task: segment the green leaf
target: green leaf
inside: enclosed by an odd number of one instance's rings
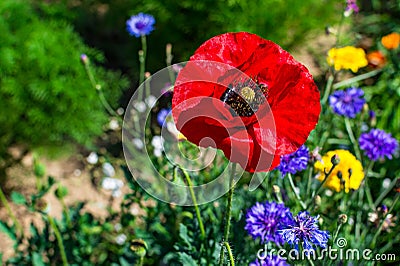
[[[194,259],[192,257],[185,253],[180,252],[178,253],[179,261],[183,264],[181,265],[190,266],[196,266],[198,265]]]
[[[20,193],[13,191],[11,195],[11,199],[15,204],[24,205],[26,204],[26,200],[24,196]]]
[[[16,241],[16,237],[17,239],[14,229],[14,227],[9,227],[7,224],[0,220],[0,231],[3,232],[9,236],[12,240]]]
[[[190,250],[191,248],[191,243],[190,243],[192,239],[189,237],[187,227],[183,224],[181,222],[179,230],[179,235],[180,237],[188,247]]]
[[[35,252],[33,252],[32,257],[32,262],[33,266],[43,266],[45,265],[43,261],[42,257],[39,253]]]
[[[120,256],[119,261],[121,266],[129,266],[132,264],[128,262],[125,258],[121,257]]]

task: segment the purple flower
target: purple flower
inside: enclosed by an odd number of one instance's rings
[[[267,256],[266,258],[261,260],[257,259],[257,260],[249,264],[249,266],[289,266],[289,264],[287,264],[285,260],[280,257],[275,255],[270,255],[272,256]]]
[[[357,13],[359,12],[359,8],[356,3],[356,0],[348,0],[346,1],[347,5],[345,10],[346,14],[351,14],[351,12]]]
[[[362,109],[366,99],[363,98],[364,92],[360,88],[351,87],[346,90],[342,90],[336,91],[329,97],[329,101],[330,105],[333,109],[334,113],[351,118],[355,118],[355,117]]]
[[[291,214],[289,208],[285,207],[282,203],[271,202],[257,203],[247,211],[246,218],[246,224],[245,228],[251,236],[255,239],[260,236],[262,244],[271,241],[279,244],[283,244],[283,240],[281,236],[276,232],[278,228],[281,223],[287,224],[293,219]]]
[[[160,126],[164,126],[165,125],[165,121],[168,115],[170,114],[171,110],[170,108],[164,108],[160,110],[157,115],[157,121]]]
[[[149,35],[151,31],[153,31],[154,27],[153,26],[155,22],[155,20],[153,16],[148,14],[140,13],[139,14],[132,16],[131,17],[126,23],[129,34],[134,36],[138,38],[145,35]]]
[[[282,236],[283,240],[292,246],[294,246],[297,251],[299,247],[299,243],[302,243],[303,248],[307,250],[314,250],[312,244],[320,246],[323,248],[326,248],[329,237],[329,232],[320,230],[317,224],[318,222],[319,216],[313,217],[306,211],[303,211],[298,213],[298,214],[291,223],[282,224],[278,232]]]
[[[386,156],[387,158],[392,159],[392,156],[398,148],[399,145],[397,139],[393,138],[391,134],[379,129],[371,129],[370,132],[361,134],[359,140],[360,148],[363,150],[370,160],[375,161],[382,159]]]
[[[305,169],[306,169],[309,158],[309,149],[304,145],[302,145],[298,150],[293,153],[286,155],[281,156],[281,161],[277,168],[282,174],[282,176],[286,175],[288,173],[294,174]]]

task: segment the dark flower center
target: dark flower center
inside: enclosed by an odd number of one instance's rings
[[[140,21],[135,24],[135,25],[138,30],[142,30],[146,25],[146,24]]]
[[[350,95],[346,95],[343,99],[343,100],[345,103],[349,103],[352,102],[352,97]]]
[[[260,105],[264,103],[266,98],[268,94],[268,87],[262,84],[258,85],[251,79],[243,82],[237,82],[229,85],[228,87],[222,95],[220,100],[229,105],[232,109],[230,110],[233,116],[237,116],[248,117],[252,116],[258,110]]]

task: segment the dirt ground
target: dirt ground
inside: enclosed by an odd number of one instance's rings
[[[77,158],[73,156],[69,158],[63,158],[55,160],[40,160],[46,166],[46,176],[51,176],[55,178],[56,182],[64,186],[68,189],[68,194],[65,198],[66,206],[78,202],[83,201],[87,202],[85,210],[99,217],[101,217],[107,214],[106,208],[112,193],[101,188],[96,188],[91,181],[90,171],[87,164],[84,163],[84,158]],[[6,187],[7,191],[16,191],[28,197],[36,191],[36,179],[32,171],[32,165],[33,161],[31,153],[24,158],[22,165],[13,168],[8,171],[8,177]],[[40,214],[29,212],[25,207],[14,204],[9,201],[13,212],[29,236],[29,226],[32,221],[39,226],[41,225],[41,219]],[[61,218],[62,207],[54,194],[55,187],[43,197],[50,206],[49,214],[56,218]],[[5,234],[0,232],[0,251],[3,255],[3,262],[13,255],[13,241]],[[4,206],[0,206],[0,219],[11,224],[11,220]],[[122,197],[113,199],[113,208],[117,210]],[[118,173],[116,178],[119,178]]]

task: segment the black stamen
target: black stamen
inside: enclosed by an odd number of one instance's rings
[[[220,100],[227,104],[232,108],[231,111],[232,115],[235,116],[249,117],[258,111],[260,105],[264,103],[266,98],[268,94],[268,88],[262,85],[258,86],[252,79],[250,79],[243,82],[239,82],[229,85],[225,92],[224,92],[220,98]],[[243,91],[244,88],[248,93],[248,90],[253,90],[254,94],[254,97],[248,98],[246,100],[246,96]]]

